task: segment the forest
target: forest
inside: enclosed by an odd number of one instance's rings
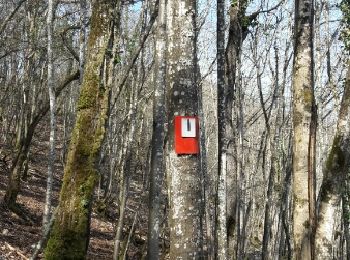
[[[219,259],[288,259],[305,260],[350,259],[350,69],[350,0],[63,0],[0,0],[0,260],[45,259],[51,260],[70,259]]]

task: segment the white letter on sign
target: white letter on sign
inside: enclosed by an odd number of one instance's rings
[[[195,118],[182,118],[181,121],[181,136],[184,137],[196,137],[196,123]]]

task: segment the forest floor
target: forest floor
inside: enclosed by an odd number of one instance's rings
[[[20,214],[16,214],[0,204],[0,260],[11,259],[29,259],[33,252],[34,245],[41,239],[42,221],[42,217],[45,201],[46,185],[47,163],[47,158],[49,143],[49,132],[48,123],[44,125],[39,125],[36,130],[30,153],[28,176],[26,180],[22,180],[21,185],[21,191],[17,200],[20,211]],[[102,217],[94,211],[92,214],[90,240],[87,259],[112,259],[113,251],[113,240],[115,232],[115,227],[118,219],[116,202],[109,208]],[[147,209],[139,209],[140,201],[133,201],[135,197],[138,200],[144,193],[137,189],[137,183],[130,186],[130,193],[136,193],[140,196],[131,196],[129,201],[125,220],[124,221],[124,237],[127,237],[132,225],[134,221],[135,212],[138,212],[138,227],[145,227]],[[138,228],[134,232],[133,239],[129,245],[128,255],[129,259],[140,259],[143,249],[145,243],[146,231]],[[63,171],[63,162],[58,158],[55,164],[55,173],[53,187],[53,205],[57,206]],[[0,168],[0,201],[2,201],[6,190],[8,179],[8,175],[4,170]],[[57,157],[59,157],[62,147],[60,140],[62,136],[60,129],[58,133]],[[0,153],[2,148],[0,142]],[[43,257],[41,253],[39,260]]]

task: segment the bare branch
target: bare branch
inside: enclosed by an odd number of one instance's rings
[[[1,36],[4,31],[8,23],[13,17],[20,8],[25,1],[26,3],[26,0],[21,0],[17,5],[15,9],[5,18],[3,23],[2,24],[0,28],[0,34]]]
[[[81,29],[80,28],[80,26],[72,26],[67,28],[60,33],[63,43],[68,50],[79,63],[80,61],[79,54],[75,51],[71,44],[68,41],[66,35],[69,30]]]

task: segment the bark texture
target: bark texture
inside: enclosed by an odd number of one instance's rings
[[[166,61],[165,57],[166,53],[166,0],[160,0],[159,3],[158,28],[156,39],[154,86],[153,109],[153,128],[152,139],[151,162],[150,181],[149,210],[148,233],[148,259],[159,259],[159,244],[160,220],[160,206],[162,185],[164,176],[164,148],[165,126],[166,117],[165,102],[165,90],[166,84],[165,80],[166,74]]]
[[[223,176],[226,176],[226,223],[228,247],[227,254],[229,258],[238,258],[241,250],[244,243],[243,239],[238,239],[241,235],[243,223],[243,213],[240,201],[240,192],[242,188],[240,184],[245,182],[241,180],[242,174],[242,154],[240,151],[242,147],[241,143],[243,134],[243,123],[241,101],[242,93],[238,79],[237,74],[240,64],[240,57],[242,44],[248,32],[248,27],[257,16],[255,13],[251,16],[245,16],[247,4],[247,0],[239,0],[237,1],[232,1],[229,11],[229,28],[228,39],[225,54],[225,84],[222,90],[218,95],[218,102],[221,101],[222,110],[223,110],[219,124],[219,130],[222,141],[219,141],[219,156],[221,161],[219,164],[222,168]],[[224,96],[220,101],[220,95]]]
[[[116,4],[113,0],[100,0],[92,2],[92,7],[91,30],[88,41],[87,59],[82,87],[77,108],[77,117],[75,126],[73,130],[64,173],[63,183],[60,195],[58,210],[55,222],[53,228],[45,253],[45,259],[84,259],[86,254],[88,243],[90,219],[93,192],[98,175],[95,167],[98,156],[101,143],[104,137],[107,112],[109,105],[109,91],[108,86],[103,86],[101,78],[101,68],[104,62],[107,49],[111,36],[113,21],[113,10]]]
[[[47,82],[49,94],[50,112],[50,135],[48,171],[47,181],[46,196],[44,212],[43,217],[43,230],[45,230],[47,225],[48,225],[51,213],[51,205],[52,189],[53,175],[55,159],[55,140],[56,130],[55,132],[56,124],[56,115],[55,117],[56,109],[56,101],[53,80],[53,51],[52,47],[53,43],[53,21],[54,23],[53,17],[54,11],[53,4],[53,0],[49,0],[47,22],[47,28],[48,42],[47,46],[48,60],[48,78]]]
[[[293,126],[294,130],[293,149],[293,192],[294,206],[293,211],[294,215],[293,219],[294,259],[311,259],[311,237],[312,229],[309,215],[309,204],[313,202],[309,198],[309,177],[310,163],[314,160],[310,160],[309,153],[312,149],[310,139],[312,121],[315,104],[314,94],[313,65],[313,0],[295,0],[295,21],[293,78]]]
[[[333,256],[333,233],[336,222],[336,212],[338,209],[342,196],[347,192],[344,185],[346,178],[349,174],[350,162],[350,92],[350,71],[348,68],[345,84],[345,88],[339,114],[337,126],[337,131],[330,151],[328,155],[325,167],[324,175],[320,191],[320,206],[318,218],[318,224],[315,237],[316,250],[315,255],[316,259],[331,259]],[[343,216],[346,218],[349,216]]]
[[[225,78],[225,4],[223,0],[218,0],[217,3],[217,94],[218,98],[217,105],[218,131],[218,173],[217,196],[217,230],[216,234],[217,246],[217,255],[218,259],[226,259],[227,257],[228,244],[227,237],[227,154],[229,141],[227,137],[227,133],[226,129],[232,127],[226,123],[232,124],[232,120],[230,117],[228,122],[226,116],[226,98],[232,98],[232,96],[227,97],[227,84]],[[229,116],[232,114],[232,105],[228,107],[230,110]],[[228,102],[232,104],[232,99]]]
[[[168,34],[167,63],[167,98],[168,120],[168,147],[167,168],[170,210],[169,214],[170,238],[170,259],[192,259],[200,257],[200,189],[199,164],[199,156],[195,155],[177,155],[174,150],[174,115],[188,115],[190,116],[198,114],[197,87],[196,28],[196,0],[175,0],[168,2],[167,9],[167,28]]]

